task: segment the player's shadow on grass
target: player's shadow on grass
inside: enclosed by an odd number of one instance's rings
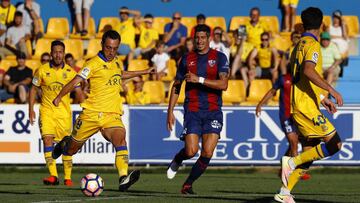
[[[22,195],[31,195],[40,194],[38,193],[31,193],[26,191],[24,192],[9,191],[0,191],[0,194],[7,194]]]
[[[9,186],[22,185],[28,185],[30,184],[22,183],[1,183],[0,181],[0,185]]]

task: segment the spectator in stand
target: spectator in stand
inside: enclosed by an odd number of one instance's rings
[[[5,47],[5,43],[6,33],[7,28],[6,25],[0,24],[0,57],[3,58],[4,58],[9,55],[13,55],[14,53]]]
[[[86,36],[88,33],[88,28],[90,16],[90,10],[94,0],[73,0],[73,3],[75,11],[76,24],[77,32],[81,34],[81,36]]]
[[[32,70],[25,65],[25,61],[26,57],[24,53],[20,53],[17,57],[17,61],[18,65],[14,67],[10,67],[10,68],[5,74],[3,83],[5,88],[2,90],[0,90],[0,100],[2,101],[6,101],[6,100],[11,98],[15,98],[16,102],[21,104],[26,103],[26,102],[28,98],[28,93],[32,78]]]
[[[163,39],[166,45],[166,51],[171,57],[177,61],[182,55],[184,51],[185,39],[186,41],[187,33],[187,28],[182,24],[181,23],[181,13],[177,12],[176,11],[173,15],[173,20],[172,22],[165,25],[164,31],[164,35]]]
[[[299,0],[282,0],[282,6],[284,11],[284,15],[283,20],[284,20],[283,25],[283,32],[290,32],[294,30],[296,11],[296,10],[298,3]]]
[[[278,76],[278,65],[279,67],[278,53],[276,49],[271,47],[270,46],[270,34],[267,32],[265,32],[261,34],[261,44],[258,48],[254,48],[249,57],[249,65],[250,67],[249,76],[250,84],[253,79],[254,79],[254,75],[256,78],[267,79],[271,79],[273,83],[275,82]]]
[[[47,52],[46,52],[42,54],[40,60],[40,61],[42,65],[46,63],[50,62],[51,58],[51,55]]]
[[[121,38],[121,43],[119,47],[118,52],[120,55],[128,55],[131,51],[133,49],[136,47],[135,40],[135,30],[136,28],[135,19],[140,17],[141,15],[140,11],[134,10],[130,10],[126,7],[121,7],[119,11],[120,15],[120,22],[116,28],[114,29],[120,34]],[[129,15],[133,15],[134,18],[130,18]]]
[[[3,81],[5,73],[5,71],[1,66],[0,69],[0,90],[3,89]],[[1,60],[2,60],[0,57],[0,63],[1,65]]]
[[[31,31],[31,35],[33,39],[37,39],[42,37],[44,35],[43,34],[40,29],[40,5],[32,0],[25,0],[24,3],[20,4],[17,8],[17,12],[18,11],[22,12],[23,16],[23,22],[24,26],[29,27],[27,28]]]
[[[5,49],[7,49],[16,55],[20,53],[20,52],[25,54],[27,58],[30,58],[30,54],[27,49],[26,44],[26,40],[30,40],[31,35],[30,32],[29,28],[22,23],[23,21],[23,15],[20,11],[16,11],[15,14],[13,26],[9,27],[6,33],[5,44]]]
[[[344,66],[347,66],[348,62],[349,43],[348,30],[347,24],[345,22],[342,18],[342,14],[340,10],[336,10],[333,14],[332,23],[329,27],[328,31],[330,34],[331,38],[331,42],[335,43],[339,49],[340,52],[342,57],[343,61],[340,65],[341,70],[340,71],[340,78],[342,75]]]
[[[231,40],[227,33],[223,31],[221,27],[215,27],[213,32],[214,36],[212,40],[210,42],[210,48],[214,49],[221,52],[225,54],[229,62],[230,56],[230,50]]]
[[[206,20],[206,16],[203,14],[198,14],[196,18],[197,22],[197,25],[194,26],[191,31],[191,37],[194,38],[195,32],[195,28],[198,24],[199,25],[205,24]],[[213,33],[211,28],[209,26],[211,33],[211,38],[213,35]]]
[[[0,24],[2,24],[8,26],[13,22],[14,18],[14,17],[16,10],[15,6],[10,3],[10,0],[1,0],[0,9]]]
[[[190,37],[186,39],[185,44],[185,52],[188,53],[194,50],[194,39]]]
[[[330,41],[331,40],[330,35],[328,32],[324,32],[320,34],[321,42],[321,51],[322,57],[323,71],[323,75],[327,82],[333,86],[334,87],[339,76],[340,70],[341,56],[340,52],[338,48],[335,44]]]
[[[153,23],[153,16],[150,14],[146,14],[144,17],[143,21],[145,24],[145,26],[140,25],[140,36],[139,40],[138,47],[130,52],[128,56],[128,62],[134,58],[134,57],[138,57],[140,54],[144,60],[145,59],[150,60],[155,53],[155,46],[156,42],[159,38],[159,35],[157,31],[152,27]]]
[[[264,23],[261,21],[259,21],[260,17],[260,9],[257,7],[255,7],[250,10],[250,22],[246,23],[246,30],[248,34],[248,42],[252,43],[255,46],[259,46],[261,43],[260,36],[263,32],[267,31],[268,33],[269,29],[266,23]]]
[[[129,88],[125,85],[123,85],[123,88],[127,103],[130,105],[143,105],[150,104],[150,95],[143,91],[144,82],[142,77],[141,76],[137,76],[132,79],[125,82],[125,83],[130,81],[133,83],[134,89],[135,90],[133,90]]]
[[[236,74],[240,69],[241,76],[244,82],[246,88],[247,86],[248,88],[249,82],[248,74],[249,70],[248,60],[250,54],[254,48],[254,45],[246,41],[247,37],[247,33],[246,32],[245,27],[240,27],[236,32],[236,34],[237,38],[235,38],[237,46],[237,52],[233,61],[231,71],[231,76],[234,80],[236,78]]]
[[[288,64],[290,63],[290,59],[292,52],[299,41],[300,41],[301,37],[302,31],[297,30],[292,32],[290,37],[291,37],[292,44],[290,48],[289,48],[282,54],[281,59],[279,66],[281,75],[283,75],[287,73],[288,71]]]
[[[167,65],[170,58],[166,52],[164,52],[165,47],[165,43],[162,41],[157,41],[156,46],[156,53],[152,58],[151,60],[153,64],[156,71],[154,72],[156,73],[151,75],[153,80],[162,80],[160,79],[168,74],[168,70]]]
[[[65,56],[65,63],[71,67],[72,67],[74,71],[78,73],[81,69],[81,67],[79,67],[76,65],[76,61],[71,53],[67,53]]]

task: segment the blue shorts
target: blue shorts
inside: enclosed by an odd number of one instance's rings
[[[292,118],[289,118],[285,120],[281,120],[281,125],[282,129],[285,134],[296,132],[296,126],[295,128],[294,122]]]
[[[200,136],[204,134],[208,134],[213,133],[220,135],[221,129],[222,131],[223,121],[223,115],[222,111],[203,111],[195,112],[185,111],[184,120],[184,128],[181,137],[182,140],[186,134],[195,134]]]

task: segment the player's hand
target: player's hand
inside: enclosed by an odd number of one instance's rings
[[[180,26],[180,21],[175,21],[174,20],[172,29],[177,30]]]
[[[336,106],[335,105],[330,99],[326,98],[324,98],[321,102],[321,103],[329,113],[333,114],[337,112]]]
[[[32,109],[33,110],[29,110],[29,116],[30,124],[33,125],[35,121],[36,117],[36,114],[34,110]]]
[[[156,70],[155,71],[155,67],[150,67],[152,68],[148,68],[146,71],[147,74],[154,74]]]
[[[57,107],[59,104],[61,100],[60,98],[56,97],[53,101],[52,103]]]
[[[173,127],[175,123],[175,117],[172,111],[170,113],[168,110],[167,119],[167,127],[168,131],[172,131],[173,129]]]
[[[185,78],[186,82],[197,83],[199,82],[199,78],[198,76],[194,74],[189,71],[188,72],[185,76]]]
[[[259,117],[260,117],[261,113],[262,110],[261,105],[257,105],[256,110],[256,116]]]
[[[336,101],[336,102],[338,105],[339,106],[343,106],[343,99],[340,93],[339,93],[335,90],[333,89],[329,91],[330,95],[333,96]]]

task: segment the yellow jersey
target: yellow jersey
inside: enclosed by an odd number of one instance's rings
[[[322,65],[322,60],[321,49],[320,44],[315,36],[309,33],[305,33],[293,51],[290,59],[291,73],[293,77],[293,85],[291,95],[292,106],[291,111],[293,113],[299,112],[304,113],[314,111],[314,109],[319,109],[320,99],[320,94],[324,94],[325,90],[313,84],[304,74],[303,68],[305,62],[311,62],[316,64],[315,70],[319,75],[323,76]]]
[[[271,67],[272,55],[272,51],[270,47],[264,48],[260,46],[257,48],[258,52],[258,56],[257,56],[259,61],[259,65],[260,67],[266,69],[264,68],[269,68]]]
[[[134,49],[135,47],[135,35],[136,29],[135,31],[134,23],[133,19],[129,19],[123,22],[120,22],[117,26],[115,30],[121,35],[121,43],[124,44],[129,45],[131,49]]]
[[[250,22],[246,23],[246,27],[247,35],[248,36],[247,41],[255,46],[260,46],[261,42],[261,34],[266,31],[269,31],[268,25],[262,21],[259,21],[254,27]]]
[[[10,4],[9,7],[5,8],[4,9],[1,5],[0,8],[0,23],[4,25],[6,25],[12,23],[14,19],[14,14],[15,16],[16,9],[14,5]]]
[[[243,45],[243,51],[241,56],[241,60],[242,62],[246,62],[249,55],[254,48],[254,45],[250,43],[245,41]]]
[[[56,114],[57,117],[67,117],[71,116],[70,101],[70,94],[65,95],[61,100],[58,107],[54,106],[52,102],[56,97],[63,87],[75,77],[76,73],[71,67],[64,63],[63,67],[58,69],[53,69],[51,62],[40,66],[36,71],[32,80],[32,84],[40,88],[42,92],[40,108],[40,114],[47,113]]]
[[[154,40],[155,41],[159,39],[159,35],[157,31],[158,30],[156,30],[152,28],[148,29],[143,26],[142,25],[139,41],[139,47],[143,49],[148,47],[150,43]],[[151,48],[155,47],[155,42],[154,44]]]
[[[122,101],[120,93],[122,89],[122,78],[121,80],[123,70],[122,63],[119,57],[115,57],[112,61],[108,61],[103,55],[101,51],[99,54],[87,61],[84,65],[82,69],[78,74],[80,77],[89,81],[89,92],[88,97],[82,104],[81,102],[81,107],[88,110],[99,112],[106,112],[113,113],[122,114]]]

